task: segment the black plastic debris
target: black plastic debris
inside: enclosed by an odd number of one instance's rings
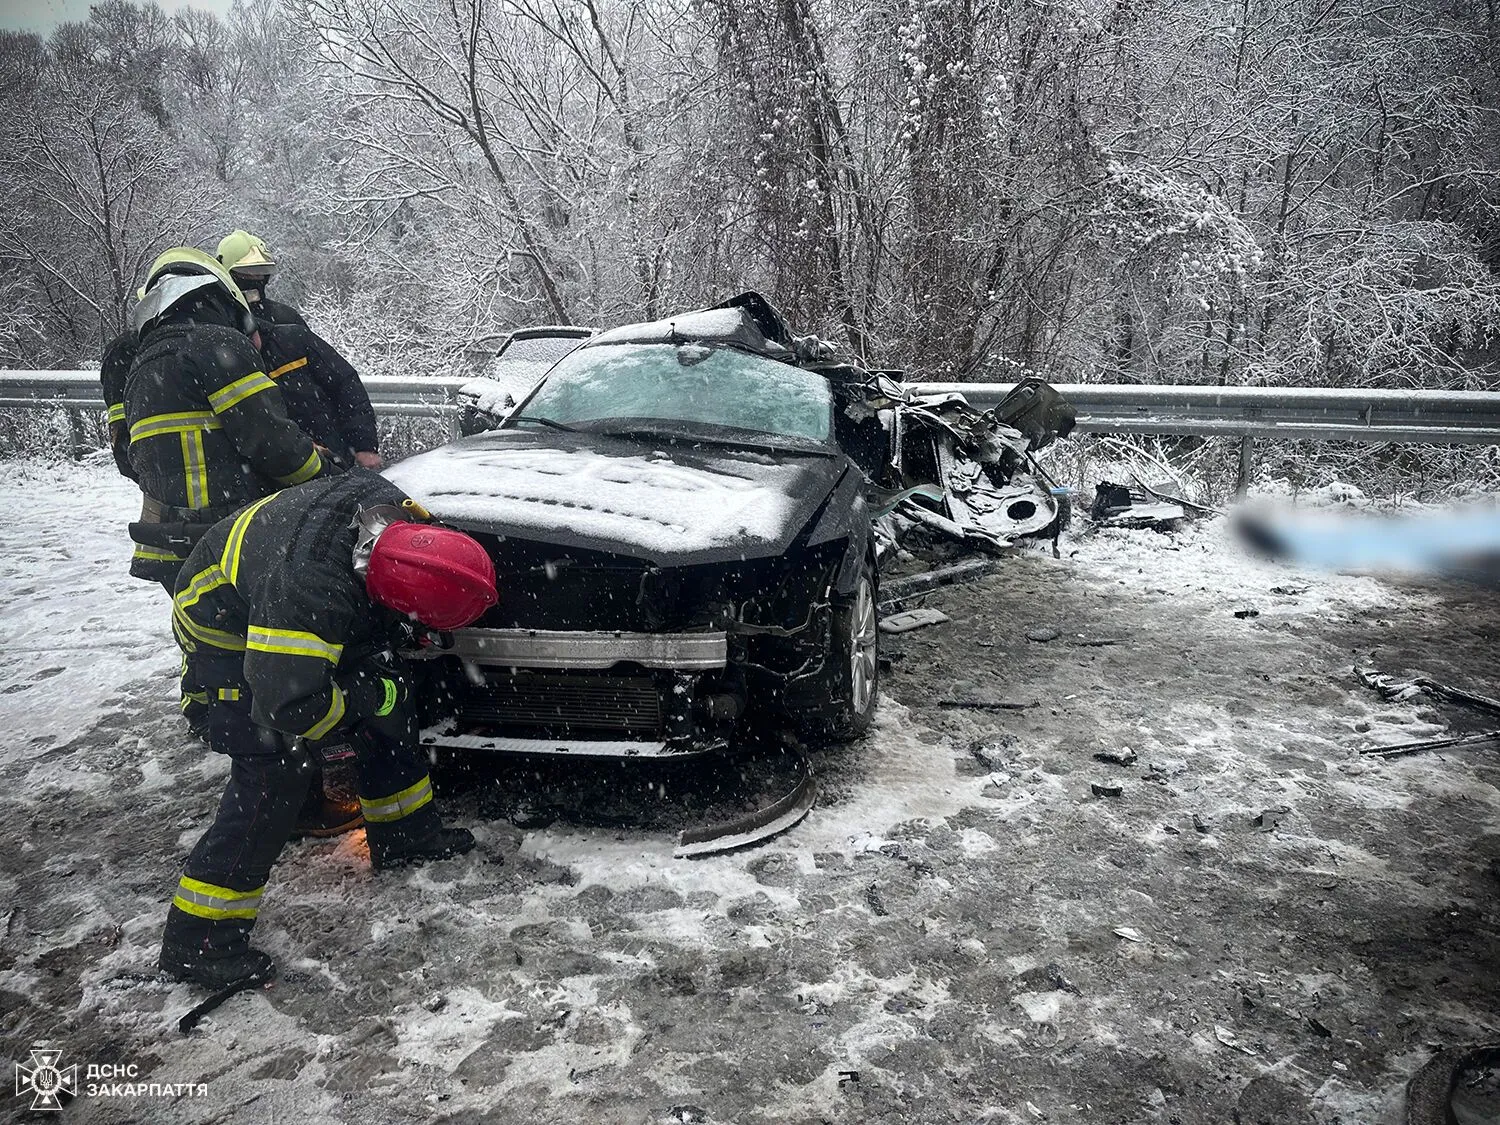
[[[1233,616],[1238,619],[1248,619],[1257,617],[1261,614],[1257,608],[1251,607],[1246,607],[1234,611]]]
[[[1291,810],[1289,806],[1279,805],[1264,810],[1253,819],[1252,824],[1263,832],[1274,832],[1283,819]]]
[[[1123,786],[1118,783],[1109,783],[1091,782],[1090,787],[1094,797],[1120,797],[1123,792]]]
[[[1097,752],[1092,756],[1097,760],[1112,764],[1127,766],[1134,764],[1138,758],[1137,754],[1131,747],[1121,747],[1119,748],[1107,748]]]
[[[1123,485],[1108,481],[1097,484],[1095,498],[1090,509],[1090,515],[1094,522],[1102,526],[1129,527],[1150,527],[1164,530],[1172,528],[1189,514],[1181,502],[1160,498],[1160,494],[1145,489],[1138,493]]]
[[[1202,834],[1207,834],[1212,831],[1212,827],[1210,823],[1202,818],[1199,814],[1195,813],[1191,817],[1194,830]]]
[[[1313,1032],[1320,1037],[1325,1038],[1330,1038],[1333,1032],[1325,1025],[1315,1017],[1308,1017],[1307,1020],[1308,1025]]]

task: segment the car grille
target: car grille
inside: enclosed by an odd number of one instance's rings
[[[654,681],[648,676],[614,676],[605,674],[527,675],[489,674],[484,687],[470,687],[460,706],[460,718],[467,722],[511,728],[521,727],[558,733],[572,731],[624,731],[655,734],[661,729],[661,695]]]

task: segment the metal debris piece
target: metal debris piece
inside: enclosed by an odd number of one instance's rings
[[[1212,831],[1212,827],[1210,823],[1201,818],[1199,814],[1193,812],[1192,817],[1192,823],[1195,831],[1206,835]]]
[[[1283,596],[1296,596],[1307,592],[1310,587],[1306,585],[1279,585],[1271,588],[1270,593]]]
[[[1430,739],[1362,749],[1359,754],[1368,757],[1391,758],[1405,756],[1435,749],[1477,746],[1500,740],[1500,730],[1492,730],[1463,736]]]
[[[178,1022],[179,1033],[185,1036],[189,1034],[205,1016],[212,1012],[239,993],[258,989],[266,986],[268,982],[264,976],[250,976],[231,984],[213,993],[182,1016]]]
[[[1166,503],[1179,505],[1202,514],[1215,515],[1223,515],[1223,510],[1190,500],[1180,494],[1167,492],[1163,486],[1159,485],[1154,487],[1144,482],[1139,476],[1132,474],[1133,482],[1148,495],[1157,500]]]
[[[981,710],[1023,710],[1033,707],[1032,703],[998,700],[989,700],[974,698],[945,698],[938,701],[939,707]]]
[[[936,568],[921,573],[882,581],[879,592],[879,609],[881,613],[892,613],[902,608],[906,602],[918,596],[948,585],[972,582],[997,572],[1004,561],[996,559],[974,559]]]
[[[878,628],[883,632],[893,634],[903,633],[927,626],[945,623],[952,619],[946,614],[933,608],[918,608],[899,612],[880,619]]]
[[[1355,669],[1356,675],[1366,686],[1378,691],[1385,699],[1404,700],[1420,692],[1432,695],[1438,698],[1467,705],[1492,713],[1500,713],[1500,700],[1446,684],[1427,677],[1418,677],[1410,681],[1399,681],[1372,668]]]
[[[1165,824],[1162,826],[1162,830],[1166,833],[1175,836],[1182,834],[1180,830],[1174,826]]]
[[[1132,927],[1121,926],[1113,929],[1113,933],[1117,936],[1125,940],[1136,943],[1144,942],[1145,938],[1139,931]]]
[[[1130,766],[1137,761],[1139,755],[1129,746],[1117,748],[1108,748],[1097,752],[1092,756],[1098,760],[1109,763],[1124,766]]]
[[[1101,797],[1119,797],[1123,792],[1123,786],[1117,783],[1107,783],[1091,782],[1090,787],[1094,796]]]
[[[1251,607],[1247,607],[1234,611],[1233,616],[1238,619],[1246,619],[1258,617],[1261,613],[1257,608]]]
[[[1216,1039],[1223,1044],[1234,1049],[1250,1055],[1257,1054],[1254,1049],[1245,1045],[1239,1041],[1236,1034],[1230,1029],[1216,1025],[1214,1030]]]
[[[1045,643],[1058,639],[1061,635],[1061,631],[1053,627],[1035,627],[1028,630],[1025,635],[1027,640],[1032,642]]]
[[[764,808],[722,824],[686,829],[680,833],[678,845],[673,853],[674,858],[695,858],[724,852],[763,842],[792,827],[805,817],[815,804],[819,792],[807,758],[799,755],[798,767],[801,778],[795,787],[782,797]]]

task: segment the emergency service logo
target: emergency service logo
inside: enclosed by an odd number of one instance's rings
[[[15,1087],[17,1097],[31,1096],[30,1110],[35,1111],[60,1111],[63,1105],[62,1098],[76,1096],[78,1083],[78,1067],[74,1065],[65,1068],[60,1065],[62,1051],[37,1044],[30,1051],[31,1065],[15,1063]]]

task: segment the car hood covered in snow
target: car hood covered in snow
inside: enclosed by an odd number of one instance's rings
[[[582,434],[501,430],[465,439],[413,457],[387,469],[384,474],[448,524],[465,529],[643,558],[664,567],[781,555],[813,517],[849,465],[845,457],[750,451],[716,446],[651,445],[639,441]]]

